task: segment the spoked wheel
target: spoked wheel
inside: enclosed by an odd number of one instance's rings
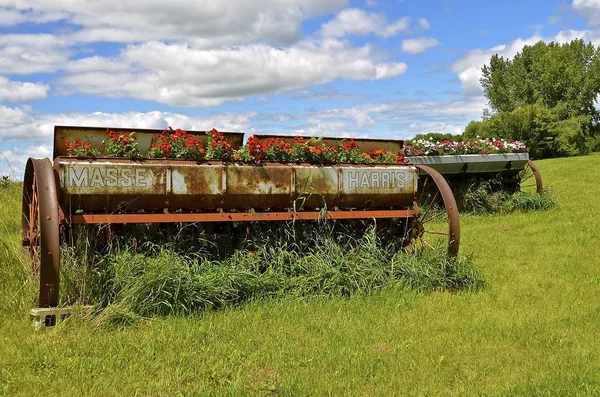
[[[543,190],[543,186],[541,174],[535,164],[529,159],[528,162],[524,169],[520,172],[518,176],[519,182],[519,190],[525,192],[534,192],[541,193]]]
[[[49,159],[36,160],[30,158],[27,163],[25,172],[22,203],[22,231],[23,245],[31,257],[33,274],[39,276],[40,284],[38,302],[40,307],[54,307],[58,305],[59,279],[60,243],[58,197],[52,165]]]
[[[436,240],[443,239],[443,244],[447,246],[447,254],[452,257],[458,254],[460,242],[460,231],[459,214],[454,196],[448,184],[441,174],[429,166],[421,165],[415,165],[421,172],[420,185],[416,197],[416,202],[419,207],[419,216],[410,222],[409,239],[414,247],[428,247],[433,248],[436,244]],[[441,225],[442,221],[447,221],[447,230]]]

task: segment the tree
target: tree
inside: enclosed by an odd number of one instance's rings
[[[491,57],[489,65],[483,66],[481,83],[490,108],[486,110],[482,121],[473,121],[467,125],[463,134],[465,139],[471,139],[477,136],[502,138],[512,140],[520,140],[530,147],[532,157],[539,158],[584,154],[592,150],[597,150],[600,145],[600,113],[596,106],[596,100],[600,94],[600,50],[590,43],[586,43],[582,40],[574,40],[569,43],[563,44],[552,42],[547,44],[541,41],[532,46],[526,46],[511,60],[495,54]]]
[[[492,115],[512,111],[522,106],[538,104],[552,110],[561,120],[583,115],[590,116],[592,122],[600,121],[600,114],[595,106],[595,101],[600,92],[600,52],[593,44],[578,40],[563,44],[552,42],[547,44],[541,41],[532,46],[527,46],[511,60],[505,58],[496,54],[491,57],[490,64],[483,67],[483,76],[480,81],[489,104]]]

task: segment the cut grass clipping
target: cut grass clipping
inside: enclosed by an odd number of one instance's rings
[[[348,297],[359,294],[371,294],[387,288],[407,288],[418,292],[476,290],[484,286],[484,279],[469,258],[449,259],[443,249],[425,249],[409,254],[388,241],[384,243],[377,235],[374,227],[369,226],[361,237],[356,238],[325,225],[303,226],[302,243],[292,243],[295,237],[288,226],[284,243],[273,237],[278,235],[269,224],[252,239],[245,240],[245,248],[211,249],[182,252],[182,248],[173,243],[165,245],[146,242],[139,246],[137,252],[118,241],[104,253],[96,254],[84,251],[86,243],[63,248],[63,258],[61,270],[62,304],[91,303],[103,307],[114,307],[104,314],[117,323],[129,324],[136,316],[164,316],[172,314],[189,314],[238,305],[248,301],[292,296],[300,298],[323,297]],[[219,251],[221,256],[215,256],[214,251]]]

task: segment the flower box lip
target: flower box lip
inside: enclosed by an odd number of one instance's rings
[[[330,166],[348,165],[366,167],[375,167],[380,166],[391,167],[395,166],[410,167],[411,163],[396,164],[398,163],[364,163],[342,162],[323,163],[303,162],[287,162],[271,160],[264,160],[259,163],[238,161],[234,160],[196,160],[186,159],[164,158],[143,158],[135,159],[124,157],[97,157],[59,156],[55,160],[75,162],[87,161],[92,162],[113,161],[117,163],[146,163],[150,164],[179,163],[189,163],[199,165],[212,165],[233,164],[258,167],[265,165],[294,165],[324,167]]]
[[[463,154],[455,154],[433,155],[411,156],[406,156],[406,159],[409,161],[416,158],[421,159],[438,159],[443,158],[447,159],[451,158],[460,159],[474,159],[499,160],[504,160],[512,158],[516,160],[529,160],[529,152],[518,152],[516,153],[493,153]]]

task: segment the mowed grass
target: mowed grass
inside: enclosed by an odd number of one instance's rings
[[[239,308],[208,312],[202,316],[155,318],[126,329],[96,329],[93,322],[74,318],[47,332],[35,332],[25,313],[31,302],[22,302],[31,292],[31,285],[6,286],[0,274],[0,392],[9,395],[35,395],[39,393],[125,395],[168,395],[177,394],[247,395],[262,394],[289,395],[487,394],[496,395],[600,395],[600,185],[598,181],[600,155],[585,157],[539,161],[540,172],[560,203],[557,208],[544,212],[486,216],[462,217],[462,254],[472,254],[488,285],[481,292],[441,292],[420,294],[400,289],[388,289],[372,295],[340,299],[281,299],[250,303]],[[18,222],[18,198],[8,208],[5,202],[0,203],[3,222]],[[11,254],[14,245],[0,248]],[[2,238],[16,238],[4,232]],[[13,259],[15,266],[24,265]]]

